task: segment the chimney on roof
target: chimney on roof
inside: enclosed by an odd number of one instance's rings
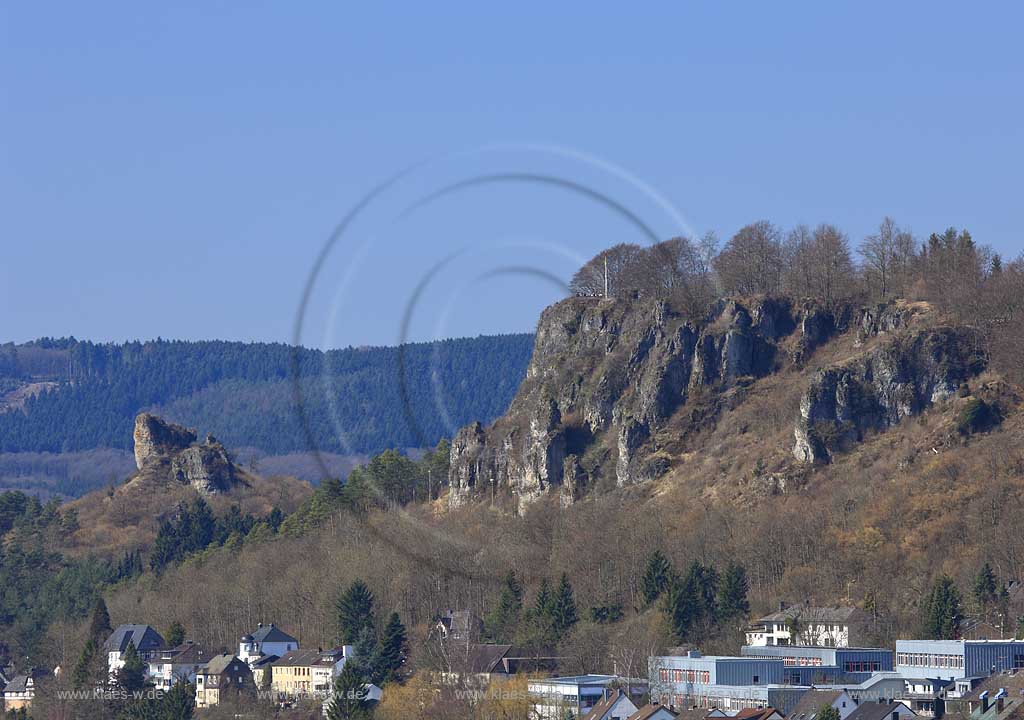
[[[786,602],[784,601],[779,601],[779,611],[781,612],[786,610],[788,606]]]

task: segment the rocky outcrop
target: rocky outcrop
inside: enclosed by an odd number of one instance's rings
[[[236,469],[222,444],[209,434],[203,443],[197,442],[197,433],[193,430],[166,421],[150,413],[141,413],[136,418],[133,435],[136,464],[139,470],[158,477],[164,476],[176,482],[190,485],[200,493],[211,494],[230,490],[237,482]]]
[[[620,486],[646,482],[668,471],[671,459],[654,451],[655,435],[694,392],[715,392],[774,371],[785,358],[778,345],[800,328],[789,300],[765,299],[747,304],[733,300],[720,301],[704,319],[686,318],[665,300],[633,301],[597,298],[571,298],[545,309],[538,324],[533,354],[525,378],[507,414],[486,430],[477,423],[461,429],[451,443],[449,503],[455,507],[468,501],[482,486],[509,491],[523,508],[553,488],[559,488],[563,502],[571,502],[601,478]]]
[[[835,452],[843,451],[862,438],[865,432],[883,430],[955,394],[960,385],[983,370],[985,366],[980,340],[974,332],[959,328],[935,327],[896,337],[848,363],[818,371],[802,398],[795,430],[794,457],[804,463],[827,462]],[[858,332],[877,332],[878,315],[863,315]],[[892,315],[886,326],[896,329],[899,315]]]
[[[179,425],[168,423],[155,415],[148,413],[141,413],[136,417],[133,435],[134,445],[134,454],[137,468],[141,470],[148,465],[179,452],[196,442],[197,438],[196,432]]]

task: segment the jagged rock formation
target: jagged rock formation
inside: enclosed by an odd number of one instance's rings
[[[870,430],[882,430],[922,411],[936,402],[953,396],[962,383],[981,372],[986,365],[977,333],[964,329],[938,327],[919,330],[908,335],[896,337],[860,357],[837,367],[830,367],[817,372],[802,399],[795,431],[794,456],[801,462],[829,461],[832,452],[846,449]],[[888,313],[883,318],[866,310],[860,326],[861,336],[880,331],[891,332],[901,326],[907,318],[901,313]]]
[[[573,502],[601,475],[622,486],[648,481],[666,472],[672,459],[655,448],[657,432],[694,393],[717,393],[773,372],[788,356],[780,350],[794,333],[801,361],[850,320],[848,310],[839,315],[812,303],[796,306],[786,299],[763,299],[748,303],[724,299],[705,317],[696,322],[677,313],[669,302],[572,297],[546,309],[539,320],[533,355],[525,378],[507,414],[485,430],[477,422],[460,430],[451,443],[449,504],[458,507],[483,488],[509,489],[523,508],[552,488],[560,488],[563,502]]]
[[[133,435],[135,460],[139,470],[158,475],[164,475],[176,482],[190,485],[202,494],[212,494],[229,490],[237,483],[236,470],[223,445],[209,434],[203,443],[197,443],[197,433],[193,430],[166,421],[149,413],[141,413],[136,418]]]

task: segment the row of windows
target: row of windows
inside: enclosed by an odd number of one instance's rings
[[[716,698],[705,695],[692,696],[676,694],[674,695],[662,694],[659,699],[660,703],[679,709],[695,706],[704,709],[716,708],[726,710],[737,710],[751,708],[762,708],[766,705],[763,700],[748,698],[736,698],[728,697]]]
[[[785,666],[822,666],[824,661],[819,657],[785,657],[783,660]]]
[[[878,661],[849,661],[844,664],[845,672],[877,672],[881,671],[881,663]]]
[[[963,655],[942,654],[914,653],[898,652],[896,656],[897,665],[920,667],[932,667],[958,669],[963,669],[964,665],[964,659]]]
[[[662,682],[684,682],[710,684],[710,672],[702,670],[692,670],[680,669],[660,668],[659,673],[659,677]]]

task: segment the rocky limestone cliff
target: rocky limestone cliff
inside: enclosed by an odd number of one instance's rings
[[[176,482],[190,485],[203,494],[212,494],[230,490],[237,483],[236,470],[224,446],[209,434],[203,443],[197,442],[198,437],[195,431],[179,425],[169,423],[151,413],[141,413],[136,418],[133,436],[135,458],[138,469],[158,476],[162,475]]]
[[[681,315],[666,300],[640,301],[595,298],[570,298],[545,309],[538,324],[534,350],[525,378],[507,413],[486,430],[478,422],[461,429],[451,441],[449,505],[457,507],[485,489],[492,493],[507,490],[517,499],[520,509],[555,488],[565,504],[579,498],[598,477],[622,487],[651,480],[668,470],[671,459],[654,447],[657,431],[696,393],[720,393],[773,372],[785,363],[802,362],[820,345],[850,324],[851,310],[830,311],[813,303],[798,304],[786,299],[760,299],[748,303],[723,299],[698,323]]]
[[[848,449],[869,431],[880,431],[922,411],[937,402],[953,396],[962,384],[985,369],[985,358],[979,336],[971,330],[937,326],[895,337],[861,356],[839,366],[822,369],[815,374],[802,399],[795,429],[794,456],[801,462],[827,462],[834,452]],[[890,333],[905,324],[906,318],[902,313],[888,313],[882,316],[865,311],[860,328],[861,337],[884,330]]]

